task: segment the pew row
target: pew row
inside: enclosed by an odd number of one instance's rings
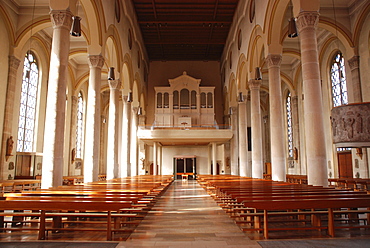
[[[344,228],[360,228],[365,229],[370,227],[369,224],[370,195],[365,192],[344,190],[300,184],[294,184],[283,182],[277,182],[270,180],[256,179],[234,176],[208,176],[198,175],[198,181],[230,215],[239,224],[247,225],[242,227],[242,231],[263,231],[264,238],[269,239],[269,231],[294,230],[307,230],[309,229],[326,230],[329,236],[335,237],[335,229]],[[280,224],[275,224],[276,228],[271,227],[270,221],[272,219]],[[359,216],[365,216],[365,218],[359,218]]]

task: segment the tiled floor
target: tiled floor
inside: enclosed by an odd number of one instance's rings
[[[208,247],[212,248],[225,247],[243,247],[260,248],[261,246],[255,241],[250,240],[234,223],[206,192],[196,182],[191,180],[187,181],[176,180],[164,194],[126,242],[121,242],[118,247],[160,247],[167,248],[174,247],[178,248],[185,247]]]

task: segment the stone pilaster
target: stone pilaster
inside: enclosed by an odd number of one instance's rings
[[[325,133],[324,129],[322,95],[317,44],[316,28],[318,24],[319,17],[319,13],[315,11],[308,12],[304,11],[298,15],[297,26],[299,34],[301,49],[302,73],[303,83],[304,101],[305,131],[307,166],[308,184],[319,186],[328,186],[327,160],[326,155]]]
[[[118,127],[119,121],[118,119],[119,115],[118,108],[119,100],[119,96],[121,85],[120,80],[108,80],[110,91],[109,115],[108,130],[107,154],[107,168],[106,175],[107,180],[119,177],[118,176]]]
[[[230,119],[233,136],[230,142],[230,158],[231,174],[234,175],[239,175],[238,152],[239,151],[238,144],[239,143],[238,138],[238,121],[237,108],[235,107],[230,107]]]
[[[100,140],[101,118],[101,97],[100,93],[101,87],[101,69],[104,63],[104,59],[102,55],[89,55],[88,59],[90,70],[88,90],[87,112],[86,117],[86,132],[87,134],[85,140],[85,147],[84,180],[85,183],[95,181],[99,180],[98,179],[100,156]]]
[[[239,110],[239,123],[238,121],[239,127],[239,162],[240,176],[252,177],[251,176],[251,168],[248,167],[248,156],[247,127],[246,108],[246,103],[247,102],[243,101],[242,102],[238,102]]]
[[[130,156],[130,144],[131,146],[130,137],[131,115],[131,102],[127,101],[129,100],[127,94],[122,97],[123,102],[123,106],[122,125],[122,135],[121,156],[120,173],[120,177],[126,177],[131,175]]]
[[[62,185],[64,157],[64,142],[65,138],[64,134],[65,126],[66,89],[68,78],[68,65],[70,42],[69,32],[72,21],[72,14],[69,10],[59,11],[52,10],[50,14],[53,28],[52,42],[50,63],[46,111],[45,122],[45,129],[43,153],[43,162],[41,187],[43,188],[56,187]]]
[[[3,128],[0,164],[0,179],[4,180],[7,179],[7,174],[3,173],[6,169],[6,157],[7,141],[10,136],[13,136],[13,141],[17,135],[13,135],[12,130],[13,120],[14,102],[15,98],[16,78],[16,74],[20,64],[20,60],[14,56],[10,56],[8,61],[9,65],[8,70],[8,77],[6,97],[5,104],[5,108]],[[13,154],[17,151],[13,150]]]
[[[359,67],[359,56],[353,56],[352,58],[348,60],[348,63],[351,70],[352,81],[353,87],[353,93],[354,91],[353,98],[353,103],[358,103],[362,102],[362,96],[361,83]]]
[[[251,99],[251,119],[252,141],[252,178],[263,178],[263,160],[262,137],[262,128],[261,119],[260,96],[260,92],[261,80],[251,80],[247,83],[249,84]]]
[[[271,159],[272,179],[278,181],[286,181],[286,159],[287,155],[286,153],[285,126],[283,120],[284,120],[282,94],[281,88],[280,65],[283,57],[279,54],[271,54],[267,56],[266,61],[268,66],[269,74],[270,117],[271,150]]]

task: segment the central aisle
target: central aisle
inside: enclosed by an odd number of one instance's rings
[[[243,247],[260,248],[256,241],[250,240],[215,202],[197,182],[192,180],[186,181],[176,180],[158,200],[156,204],[132,234],[126,242],[121,242],[118,247],[160,247],[164,248],[169,247],[210,247],[214,248],[219,247]]]

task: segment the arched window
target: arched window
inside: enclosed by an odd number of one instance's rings
[[[164,93],[164,108],[169,108],[169,93]]]
[[[157,108],[162,108],[162,93],[157,93]]]
[[[180,108],[184,109],[188,109],[189,107],[189,90],[187,89],[182,89],[180,92]]]
[[[292,115],[291,98],[291,94],[289,91],[286,98],[286,110],[287,134],[288,152],[289,157],[293,157],[293,139],[292,120]]]
[[[179,107],[179,93],[178,91],[174,91],[173,94],[173,107],[174,109],[178,109]]]
[[[208,94],[207,92],[207,108],[213,108],[213,94],[209,92]]]
[[[331,67],[331,73],[332,93],[333,105],[334,107],[342,105],[348,104],[348,97],[347,92],[346,77],[345,70],[344,59],[343,55],[339,52],[333,57],[333,59]]]
[[[206,108],[206,93],[202,92],[201,95],[201,100],[200,98],[201,102],[201,108]]]
[[[192,109],[196,109],[197,107],[196,91],[192,90],[194,91],[191,91],[191,107]]]
[[[24,57],[24,62],[22,82],[21,95],[20,103],[19,120],[18,128],[17,151],[20,152],[32,152],[33,150],[36,111],[37,99],[38,83],[39,73],[38,64],[34,54],[29,50]]]
[[[80,91],[78,95],[77,110],[77,117],[76,136],[76,158],[82,158],[83,150],[82,152],[83,142],[83,136],[84,112],[84,102],[83,97],[81,92]]]

